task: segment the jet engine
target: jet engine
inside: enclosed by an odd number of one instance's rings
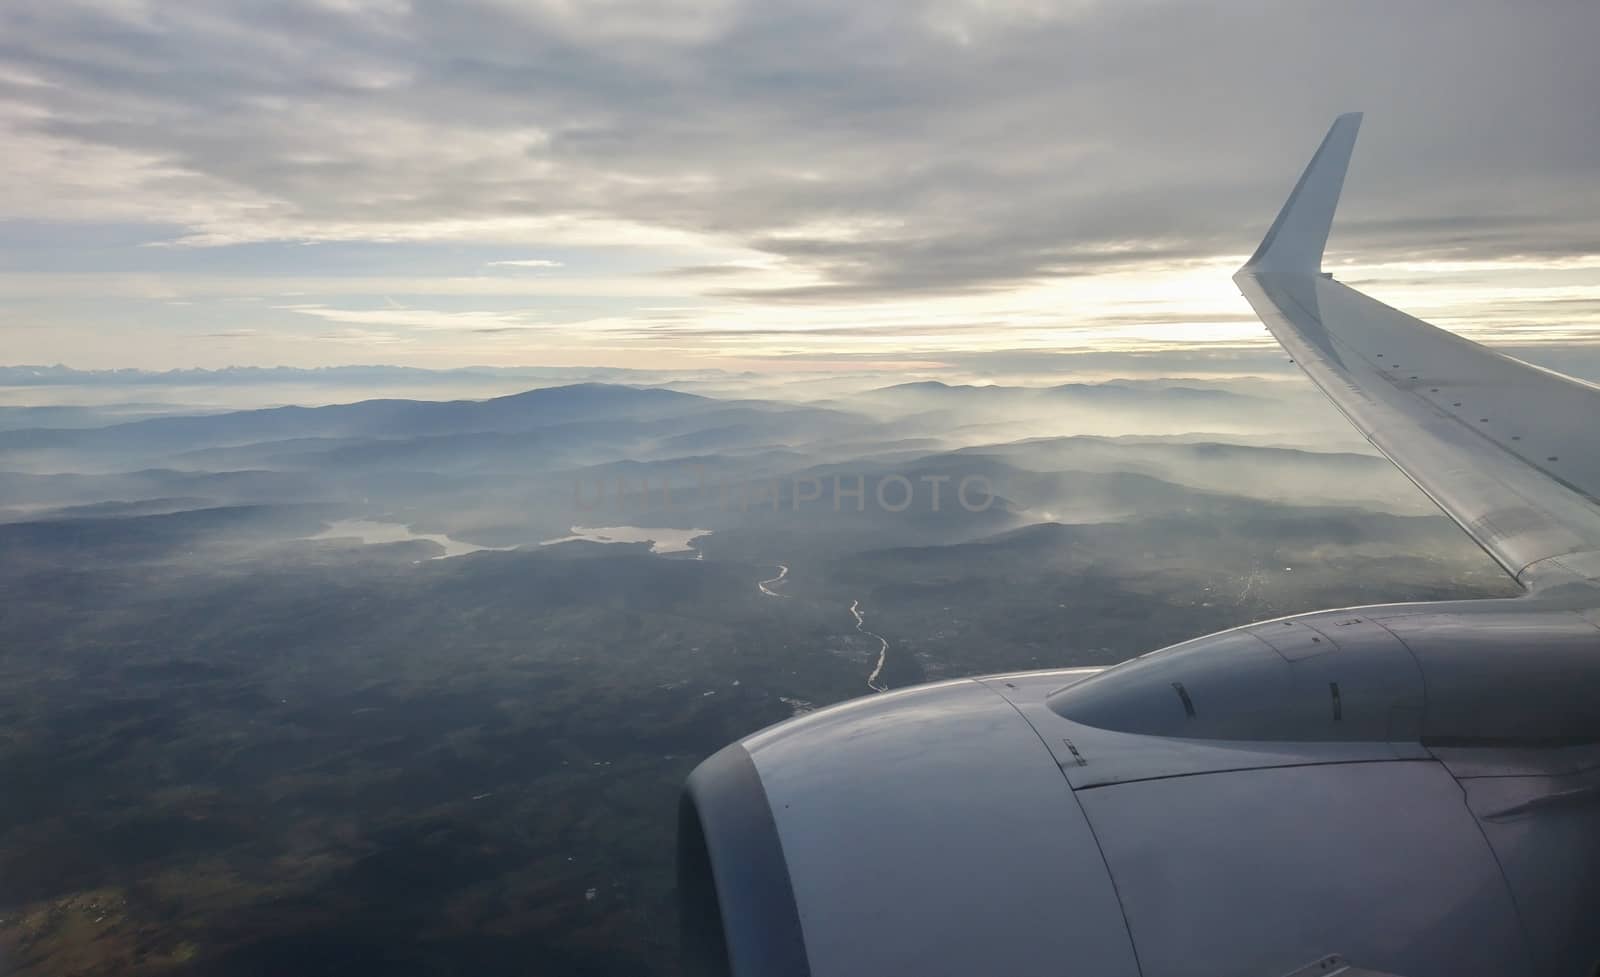
[[[1520,600],[1339,610],[1257,624],[1175,646],[1106,670],[1070,669],[936,683],[856,700],[769,727],[713,755],[690,776],[679,814],[679,880],[684,948],[691,972],[742,977],[1089,975],[1096,977],[1264,977],[1333,972],[1452,977],[1540,974],[1591,977],[1600,959],[1600,630],[1585,612]]]

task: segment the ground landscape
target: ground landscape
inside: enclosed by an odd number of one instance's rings
[[[730,382],[562,383],[484,400],[396,399],[236,412],[140,402],[0,406],[0,764],[11,786],[0,812],[0,968],[14,974],[447,974],[654,975],[674,973],[673,840],[676,793],[689,770],[724,743],[801,711],[918,682],[987,672],[1108,663],[1212,630],[1315,607],[1512,593],[1507,580],[1401,477],[1348,432],[1305,382],[1232,376],[975,387],[925,381],[761,390]]]

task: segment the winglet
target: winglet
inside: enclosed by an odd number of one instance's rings
[[[1241,270],[1314,273],[1320,272],[1323,253],[1362,117],[1360,113],[1346,113],[1336,119],[1255,253]]]

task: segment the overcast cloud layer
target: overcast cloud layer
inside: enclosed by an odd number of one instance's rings
[[[1279,3],[746,0],[281,0],[228,3],[10,1],[0,8],[0,127],[9,177],[0,191],[0,326],[10,338],[7,360],[64,359],[94,366],[349,361],[658,362],[936,358],[943,352],[1172,342],[1155,324],[1209,325],[1221,340],[1246,341],[1249,313],[1226,288],[1226,264],[1249,251],[1332,116],[1356,108],[1368,115],[1332,248],[1359,257],[1378,285],[1470,325],[1532,328],[1561,341],[1596,321],[1600,302],[1600,70],[1592,53],[1600,7],[1586,0]]]

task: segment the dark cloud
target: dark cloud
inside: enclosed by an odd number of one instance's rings
[[[176,4],[137,0],[11,0],[0,13],[0,103],[17,107],[0,118],[16,134],[62,141],[87,163],[112,150],[144,162],[80,191],[184,202],[180,213],[144,213],[214,238],[351,236],[502,217],[617,218],[738,242],[814,272],[821,284],[797,290],[732,290],[742,297],[806,302],[999,288],[1133,261],[1248,252],[1333,114],[1356,107],[1369,113],[1334,248],[1400,256],[1497,257],[1593,253],[1600,235],[1594,188],[1600,180],[1600,69],[1592,53],[1600,7],[1586,0],[1517,5],[1492,0],[1188,3],[1118,0],[1096,3],[953,0],[871,3],[836,0],[459,0],[453,3],[343,0]],[[30,212],[50,216],[50,201],[32,201]]]
[[[728,263],[724,264],[692,265],[669,268],[657,273],[660,277],[688,279],[709,278],[746,274],[759,270],[755,266]]]

